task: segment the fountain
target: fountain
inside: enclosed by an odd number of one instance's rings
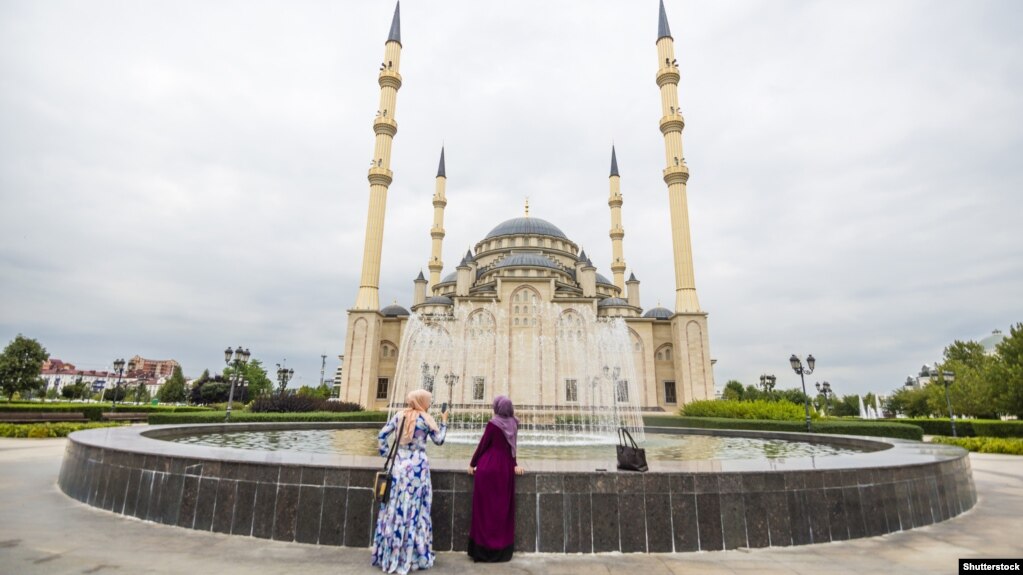
[[[616,442],[618,427],[625,427],[640,441],[643,437],[643,424],[638,403],[632,348],[628,332],[622,318],[598,318],[589,308],[563,313],[549,305],[537,304],[536,318],[541,336],[515,332],[499,306],[492,304],[456,307],[452,316],[411,315],[403,333],[389,414],[405,407],[404,398],[409,391],[420,388],[433,392],[435,403],[447,402],[452,409],[448,432],[451,441],[476,441],[490,417],[493,398],[503,394],[514,400],[522,444],[563,445]],[[510,358],[493,350],[510,347],[516,351]]]

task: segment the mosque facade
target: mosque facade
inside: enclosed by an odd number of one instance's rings
[[[660,130],[664,136],[666,165],[662,175],[668,192],[676,286],[674,309],[659,306],[644,310],[640,301],[640,282],[633,272],[626,279],[621,211],[624,203],[615,149],[611,151],[608,201],[612,255],[610,279],[600,273],[585,252],[554,223],[528,214],[500,222],[460,259],[453,271],[445,275],[442,254],[447,177],[443,149],[435,182],[431,254],[427,264],[429,279],[421,271],[413,283],[412,312],[428,321],[478,322],[485,317],[490,327],[511,336],[506,341],[528,341],[583,323],[580,317],[595,317],[598,321],[619,318],[626,324],[632,348],[635,399],[645,411],[674,411],[689,401],[715,398],[706,313],[700,308],[695,287],[686,192],[689,171],[683,156],[682,137],[685,122],[679,108],[677,87],[680,76],[662,0],[658,24],[656,81],[661,93]],[[355,305],[349,310],[339,397],[373,409],[386,409],[394,393],[403,333],[409,324],[410,311],[396,304],[381,308],[378,295],[387,189],[392,180],[390,150],[398,127],[392,112],[402,83],[399,71],[401,50],[400,13],[396,6],[379,75],[380,105],[374,124],[375,154],[369,173],[369,204],[360,285]],[[514,362],[495,359],[496,372],[484,375],[460,373],[461,381],[503,387],[517,403],[536,394],[534,381],[515,373]],[[571,405],[579,393],[574,380],[546,382],[547,404]],[[508,358],[517,352],[510,348],[478,351]]]

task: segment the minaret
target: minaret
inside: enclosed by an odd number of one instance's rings
[[[387,189],[393,180],[390,165],[392,140],[397,131],[395,119],[396,95],[401,85],[399,70],[401,46],[400,33],[400,9],[397,3],[385,47],[384,59],[380,66],[378,82],[380,87],[380,106],[373,124],[375,135],[375,148],[369,173],[370,193],[360,285],[355,305],[348,310],[345,349],[346,364],[341,376],[340,399],[364,405],[367,409],[386,409],[388,399],[377,399],[376,390],[380,367],[380,343],[383,326],[379,306],[379,283]]]
[[[673,49],[673,42],[662,0],[660,6],[657,46],[659,67],[656,78],[661,93],[662,115],[659,128],[664,136],[667,168],[663,171],[663,178],[668,188],[673,244],[676,285],[676,313],[700,311],[695,285],[686,192],[689,171],[684,159],[682,137],[684,122],[678,103],[678,83],[680,76]]]
[[[380,88],[380,104],[373,126],[376,135],[372,166],[369,170],[370,194],[360,286],[354,310],[379,310],[379,298],[378,293],[387,189],[393,180],[390,168],[390,158],[393,138],[397,131],[397,125],[395,121],[396,95],[402,83],[399,69],[401,48],[400,33],[400,3],[396,3],[390,31],[385,46],[384,60],[381,65],[378,81]]]
[[[433,225],[431,229],[432,247],[431,257],[428,266],[430,273],[429,287],[437,285],[440,281],[440,275],[443,269],[442,254],[442,241],[445,236],[443,224],[444,209],[447,203],[445,195],[446,181],[445,161],[444,148],[442,147],[438,169],[436,177],[435,192],[433,196],[434,216]]]
[[[674,54],[673,43],[663,3],[661,0],[657,37],[658,68],[656,79],[661,94],[662,116],[659,123],[665,141],[666,167],[663,172],[663,178],[668,188],[676,283],[675,314],[672,319],[672,343],[675,350],[673,367],[680,401],[684,404],[697,399],[714,399],[714,383],[707,325],[707,314],[700,309],[695,286],[691,240],[686,193],[689,171],[685,161],[682,140],[684,121],[678,105],[678,85],[680,74]]]
[[[620,179],[614,146],[612,146],[611,166],[609,178],[610,194],[608,203],[611,214],[611,220],[610,237],[612,241],[612,253],[613,259],[611,265],[614,285],[619,289],[621,295],[625,295],[624,271],[626,270],[626,264],[623,258],[622,243],[624,232],[621,221],[621,208],[623,201],[620,189]]]

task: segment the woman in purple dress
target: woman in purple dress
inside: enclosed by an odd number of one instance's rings
[[[521,475],[524,470],[517,465],[516,454],[518,421],[514,416],[514,408],[511,400],[503,395],[495,398],[493,404],[494,416],[488,424],[473,456],[468,471],[474,478],[473,504],[468,546],[468,553],[475,562],[502,562],[511,560],[514,543],[514,511],[515,475]]]

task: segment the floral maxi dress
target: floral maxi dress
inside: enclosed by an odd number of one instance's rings
[[[438,432],[431,431],[422,417],[417,417],[411,444],[399,446],[392,472],[393,483],[389,501],[379,507],[372,548],[372,565],[381,567],[384,572],[405,574],[412,570],[420,570],[432,567],[435,557],[432,547],[433,538],[431,516],[432,492],[430,468],[426,453],[426,441],[428,437],[437,445],[443,445],[446,433],[446,426],[441,424]],[[388,438],[397,428],[401,414],[399,413],[384,426],[378,435],[380,456],[386,456],[389,450]]]

